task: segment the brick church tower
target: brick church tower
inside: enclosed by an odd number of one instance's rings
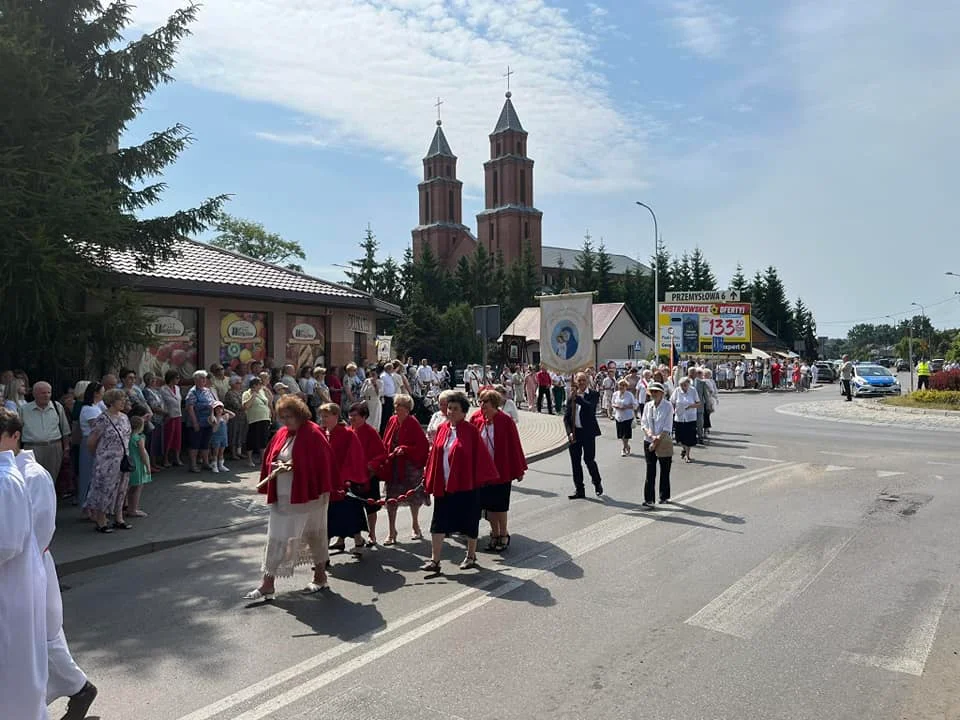
[[[435,134],[423,162],[424,179],[419,185],[419,224],[412,232],[413,251],[415,259],[421,257],[425,243],[430,246],[440,265],[449,269],[455,268],[461,257],[470,256],[475,252],[477,241],[470,230],[462,221],[462,182],[457,179],[457,158],[452,152],[442,129],[442,121],[438,118]]]
[[[522,259],[525,246],[529,241],[536,266],[540,266],[542,249],[542,212],[533,207],[533,160],[527,156],[527,132],[523,129],[511,99],[512,93],[507,90],[506,100],[493,133],[489,135],[490,147],[490,159],[485,164],[485,209],[478,214],[478,239],[492,255],[502,251],[506,267]]]

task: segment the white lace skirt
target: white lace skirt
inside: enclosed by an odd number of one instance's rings
[[[311,563],[315,566],[324,567],[329,557],[327,525],[329,493],[323,494],[319,499],[301,504],[291,504],[292,473],[283,473],[277,477],[278,502],[271,504],[268,525],[268,535],[262,568],[262,572],[273,577],[291,577],[296,567]]]

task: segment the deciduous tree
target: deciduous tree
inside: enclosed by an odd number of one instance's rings
[[[303,272],[303,267],[294,260],[306,260],[305,252],[297,241],[283,239],[280,235],[267,231],[261,223],[236,217],[223,213],[218,218],[216,226],[217,236],[209,243],[213,246],[229,250],[265,262],[282,266],[294,271]]]

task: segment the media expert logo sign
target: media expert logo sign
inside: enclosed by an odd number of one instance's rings
[[[668,302],[659,304],[660,339],[661,350],[670,350],[672,337],[673,345],[683,354],[708,354],[715,353],[738,354],[748,353],[752,350],[751,323],[750,317],[751,307],[749,303],[699,302],[693,303]]]

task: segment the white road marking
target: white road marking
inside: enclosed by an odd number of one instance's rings
[[[747,444],[751,447],[765,448],[772,449],[777,449],[778,446],[774,445],[765,444],[750,442]]]
[[[941,481],[944,480],[943,476],[939,475],[935,475],[934,478]]]
[[[870,457],[869,455],[859,454],[846,453],[842,452],[820,451],[820,455],[834,456],[855,458],[860,459],[866,459]]]
[[[742,455],[744,456],[739,456],[739,460],[740,459],[759,461],[780,464],[787,461],[776,459],[751,456]]]
[[[960,464],[954,463],[941,462],[933,461],[927,461],[927,464],[937,466],[960,467]]]
[[[687,624],[746,639],[751,637],[782,608],[800,596],[832,562],[856,534],[856,530],[848,528],[821,527],[797,545],[772,555],[686,621]]]
[[[908,634],[901,653],[895,656],[871,655],[856,653],[844,653],[845,659],[850,663],[916,676],[922,676],[929,655],[932,649],[941,616],[951,589],[949,585],[935,596],[931,604],[919,613],[919,621]]]
[[[834,472],[854,470],[855,468],[847,466],[843,466],[827,465],[824,471],[829,473],[830,472]]]
[[[896,471],[891,471],[877,470],[877,478],[884,478],[897,476],[905,474],[904,472]]]
[[[360,645],[376,640],[445,606],[465,599],[472,594],[479,596],[405,633],[300,684],[243,714],[232,716],[233,720],[260,720],[382,657],[521,587],[527,582],[582,555],[611,543],[663,517],[675,514],[681,511],[661,510],[646,516],[616,514],[553,542],[554,546],[541,555],[529,559],[531,567],[497,567],[499,575],[515,578],[493,589],[480,594],[490,583],[463,591],[360,637],[351,642],[341,644],[185,716],[179,720],[208,720],[291,680],[307,673],[355,649]],[[791,463],[784,466],[754,470],[691,489],[674,497],[676,501],[693,502],[799,465]]]

